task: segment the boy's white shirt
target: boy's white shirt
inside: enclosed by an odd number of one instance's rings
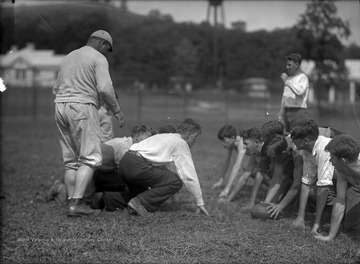
[[[114,156],[115,164],[118,165],[121,159],[124,155],[130,148],[133,142],[132,138],[130,137],[125,137],[121,138],[114,138],[103,143],[105,144],[113,147],[114,151]]]
[[[130,148],[130,150],[136,151],[143,157],[154,164],[156,166],[165,166],[178,175],[191,194],[195,197],[196,202],[198,206],[204,205],[201,188],[188,143],[183,139],[182,139],[180,134],[176,133],[168,133],[163,134],[158,134],[150,137],[138,143],[133,144]]]
[[[331,140],[331,138],[326,137],[319,135],[318,138],[315,143],[312,151],[312,155],[314,156],[316,162],[317,168],[317,173],[318,177],[317,182],[317,186],[320,186],[333,185],[332,181],[334,172],[334,167],[330,161],[330,153],[327,151],[325,151],[325,147]]]

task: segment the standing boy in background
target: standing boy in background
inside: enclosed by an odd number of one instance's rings
[[[309,111],[307,108],[307,102],[309,91],[309,82],[308,78],[305,74],[301,72],[300,67],[302,58],[300,54],[295,53],[287,56],[287,60],[286,65],[287,73],[282,73],[280,77],[284,83],[284,88],[279,115],[279,119],[283,121],[285,126],[285,132],[290,132],[290,129],[293,123],[299,119],[297,116],[300,115],[304,119],[314,119],[313,115]]]

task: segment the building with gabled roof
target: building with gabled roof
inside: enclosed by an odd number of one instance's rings
[[[348,97],[350,102],[354,102],[355,100],[356,94],[355,87],[360,84],[360,60],[358,59],[345,59],[344,63],[346,68],[348,72],[349,90],[349,92]],[[314,76],[314,74],[315,62],[311,60],[303,60],[301,64],[301,70],[308,76],[309,76],[310,81]],[[332,86],[329,90],[329,102],[333,103],[336,99],[336,90],[334,86]],[[309,101],[313,101],[315,99],[311,98],[314,96],[312,90],[310,90]]]
[[[30,43],[26,47],[18,50],[16,46],[13,46],[9,52],[4,55],[0,55],[0,65],[1,77],[7,86],[28,87],[38,86],[39,87],[52,87],[57,77],[59,66],[65,55],[55,55],[53,50],[36,50],[34,44]]]

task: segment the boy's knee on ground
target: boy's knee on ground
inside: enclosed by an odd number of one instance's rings
[[[104,192],[103,198],[103,202],[106,210],[109,211],[114,211],[117,209],[122,209],[126,208],[128,201],[126,194],[118,192]]]

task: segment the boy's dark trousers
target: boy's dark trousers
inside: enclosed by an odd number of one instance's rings
[[[120,161],[118,173],[120,177],[124,179],[129,189],[129,193],[130,197],[137,197],[148,211],[151,212],[158,210],[162,203],[179,191],[182,187],[183,183],[177,174],[167,169],[163,166],[155,166],[150,162],[144,158],[139,153],[132,151],[128,151]]]

